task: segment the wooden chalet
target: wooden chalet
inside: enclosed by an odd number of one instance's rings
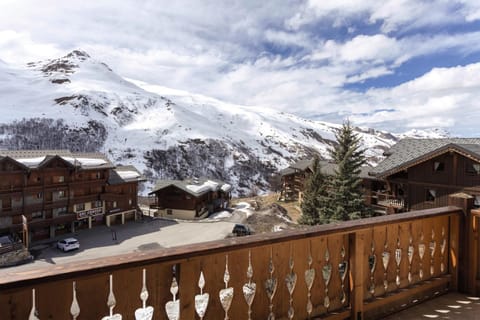
[[[449,195],[461,193],[468,197],[473,197],[476,206],[480,206],[480,139],[470,138],[453,138],[451,139],[404,139],[400,141],[384,154],[388,157],[372,170],[371,174],[386,182],[384,189],[372,190],[372,202],[396,212],[426,209],[447,206]]]
[[[205,218],[211,213],[224,208],[228,207],[232,186],[219,180],[203,178],[199,179],[177,180],[160,180],[149,194],[155,196],[155,203],[150,207],[156,209],[158,215],[167,217],[183,219],[194,219]]]
[[[280,194],[280,200],[287,201],[297,201],[301,202],[306,182],[313,172],[313,159],[308,160],[301,160],[288,167],[280,172],[281,176],[281,181],[282,188]],[[385,183],[374,176],[370,175],[369,172],[373,169],[367,165],[361,169],[359,176],[362,180],[362,189],[364,192],[365,201],[367,205],[371,205],[371,190],[381,189]],[[318,161],[322,172],[325,176],[330,176],[334,175],[337,165],[334,163],[327,161]]]
[[[72,153],[66,150],[2,151],[0,153],[0,233],[28,231],[28,239],[35,241],[48,238],[52,238],[60,234],[73,232],[79,228],[90,228],[94,225],[104,223],[107,215],[114,213],[112,207],[116,206],[122,212],[136,209],[137,186],[132,187],[142,180],[137,171],[137,180],[128,179],[122,181],[114,178],[121,175],[121,168],[116,169],[114,165],[101,153]]]
[[[281,180],[281,189],[279,199],[285,201],[294,201],[302,199],[302,197],[306,181],[313,172],[313,159],[305,159],[296,162],[280,172]]]

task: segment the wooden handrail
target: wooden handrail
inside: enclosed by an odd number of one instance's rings
[[[116,310],[129,320],[132,316],[140,288],[139,281],[142,269],[147,269],[150,296],[155,307],[155,318],[166,318],[163,306],[171,297],[169,290],[174,265],[175,275],[180,287],[181,319],[191,319],[195,318],[194,299],[199,290],[197,284],[200,273],[205,272],[206,290],[212,299],[218,300],[218,291],[224,287],[223,272],[228,258],[230,271],[230,286],[235,287],[235,297],[232,303],[232,314],[246,314],[234,318],[246,318],[247,305],[243,298],[242,288],[248,280],[246,275],[250,257],[257,291],[252,309],[255,318],[266,318],[270,306],[278,318],[286,317],[289,308],[295,308],[295,319],[307,318],[307,295],[304,274],[309,267],[317,270],[312,291],[312,316],[329,316],[333,310],[343,318],[376,318],[384,311],[405,305],[412,296],[418,298],[420,294],[430,295],[455,286],[458,276],[459,222],[464,212],[458,207],[446,207],[337,223],[294,230],[227,239],[157,250],[130,253],[116,256],[57,265],[53,268],[40,268],[26,272],[16,272],[14,268],[3,271],[0,277],[0,309],[11,310],[2,305],[6,303],[25,307],[25,294],[33,288],[37,288],[38,307],[41,313],[54,318],[68,318],[69,296],[59,297],[54,306],[43,296],[54,291],[67,292],[72,281],[76,281],[81,305],[88,306],[80,313],[89,318],[100,318],[106,309],[107,285],[108,275],[113,274],[114,283],[119,283],[120,287],[114,285],[117,302]],[[276,277],[278,285],[276,297],[270,302],[265,293],[265,280]],[[218,319],[219,312],[223,312],[217,300],[208,307],[213,310],[205,319]],[[292,279],[291,273],[297,278],[296,287],[291,293],[285,286],[286,278]],[[343,262],[348,274],[342,282],[339,267]],[[269,260],[275,267],[273,272],[269,273]],[[345,296],[345,301],[339,298],[342,291]],[[290,306],[279,301],[292,301]],[[24,313],[16,309],[16,316]]]

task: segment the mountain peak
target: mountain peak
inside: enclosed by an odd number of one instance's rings
[[[73,51],[66,55],[64,58],[77,58],[83,61],[88,60],[86,59],[91,58],[89,54],[88,56],[88,53],[82,50],[73,50]]]

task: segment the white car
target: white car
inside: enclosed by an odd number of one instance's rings
[[[77,239],[73,238],[67,238],[57,242],[57,248],[64,251],[65,252],[72,250],[79,249],[80,247],[79,241]]]

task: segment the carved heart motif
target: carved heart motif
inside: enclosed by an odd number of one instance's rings
[[[209,295],[208,293],[204,293],[204,294],[195,295],[195,309],[199,317],[202,318],[204,317],[206,310],[208,306],[209,300]]]
[[[220,290],[219,295],[220,301],[223,308],[226,312],[229,310],[233,299],[234,293],[234,288],[232,287],[228,287],[230,288],[227,288]]]
[[[329,282],[331,278],[332,270],[332,265],[330,264],[326,264],[328,265],[324,265],[322,269],[322,275],[326,286],[328,286]]]
[[[400,265],[402,256],[402,249],[398,248],[395,251],[395,259],[397,267]]]
[[[265,281],[265,289],[269,300],[272,300],[275,294],[277,287],[277,279],[275,278],[270,278]]]
[[[295,288],[297,279],[297,275],[295,273],[291,273],[287,275],[285,280],[286,282],[286,284],[289,294],[292,295]]]
[[[384,270],[387,270],[390,258],[390,253],[388,251],[384,251],[382,254],[382,260],[384,268]]]
[[[168,318],[170,320],[177,320],[179,319],[180,309],[180,300],[177,300],[173,301],[168,301],[165,306],[165,310]]]
[[[425,252],[425,244],[422,243],[418,245],[420,259],[423,259]]]
[[[308,290],[311,290],[315,277],[315,269],[309,269],[305,271],[305,280],[307,287]]]
[[[144,309],[145,308],[140,308],[135,311],[135,319],[138,320],[150,320],[153,318],[154,308],[150,306],[149,306]]]
[[[411,264],[413,259],[414,251],[414,246],[412,245],[411,244],[408,248],[408,254],[407,252],[408,256],[409,264]]]
[[[256,284],[254,283],[246,283],[243,287],[243,291],[246,303],[250,306],[252,305],[255,296],[256,288]]]
[[[122,320],[122,315],[118,314],[115,314],[111,316],[106,316],[101,319],[103,320]]]

